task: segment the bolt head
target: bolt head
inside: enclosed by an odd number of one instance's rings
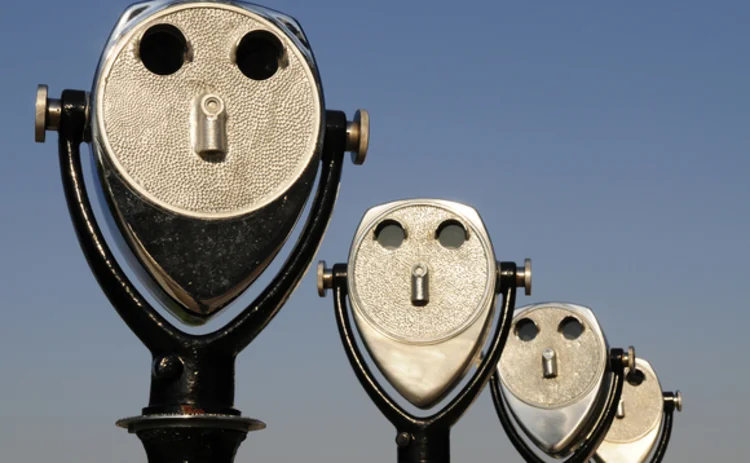
[[[168,355],[154,359],[152,373],[154,377],[162,380],[173,379],[177,377],[182,373],[184,367],[180,358],[173,355]]]
[[[409,433],[403,432],[398,434],[396,438],[396,442],[397,446],[401,448],[405,447],[409,445],[412,439],[412,437]]]

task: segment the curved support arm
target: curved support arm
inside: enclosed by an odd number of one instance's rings
[[[674,402],[665,400],[664,407],[664,421],[658,445],[652,458],[651,463],[661,463],[666,453],[671,436],[673,422],[674,408]]]
[[[71,219],[81,247],[90,267],[100,286],[117,312],[133,332],[150,351],[170,350],[178,345],[180,339],[184,334],[172,325],[151,306],[132,284],[115,259],[97,224],[88,198],[81,166],[80,151],[86,120],[86,96],[84,92],[65,90],[62,95],[62,112],[59,133],[59,156],[64,192]]]
[[[604,438],[616,416],[617,406],[621,398],[624,382],[624,369],[621,349],[612,349],[611,355],[612,375],[606,401],[600,412],[590,433],[583,444],[564,462],[569,463],[585,463],[591,459]],[[545,463],[545,461],[536,455],[525,442],[511,421],[510,414],[505,403],[500,387],[498,374],[496,373],[492,376],[490,388],[494,404],[503,428],[513,445],[526,462],[533,463]]]
[[[472,378],[444,409],[430,416],[422,418],[410,414],[394,401],[375,379],[356,342],[347,306],[346,266],[338,263],[333,269],[334,302],[337,322],[341,339],[349,361],[359,381],[378,408],[394,425],[399,431],[420,430],[431,428],[441,428],[447,430],[456,422],[476,398],[488,380],[499,360],[510,329],[515,300],[516,290],[515,284],[504,285],[502,313],[493,333],[492,342],[488,351]]]
[[[584,444],[577,449],[572,456],[567,459],[567,463],[587,463],[594,455],[599,446],[606,436],[617,414],[617,407],[621,399],[625,376],[624,370],[623,353],[622,349],[612,349],[610,356],[611,360],[613,378],[610,384],[606,402]]]

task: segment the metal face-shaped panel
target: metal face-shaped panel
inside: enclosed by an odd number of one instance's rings
[[[634,463],[645,462],[656,444],[662,424],[664,401],[661,385],[650,363],[641,359],[636,359],[636,374],[630,373],[624,385],[621,402],[617,416],[595,456],[595,460],[602,463]]]
[[[368,211],[359,227],[349,256],[348,273],[349,293],[355,320],[365,345],[381,371],[401,395],[419,408],[429,408],[445,396],[467,371],[478,354],[486,338],[495,300],[496,264],[491,242],[483,224],[475,210],[459,203],[426,199],[401,201],[378,206]]]
[[[511,411],[520,425],[533,442],[549,455],[562,456],[572,451],[579,443],[576,439],[586,430],[597,408],[601,404],[608,381],[607,369],[608,349],[606,340],[592,311],[586,307],[565,303],[552,302],[527,306],[516,311],[511,332],[498,367],[501,380],[501,389]]]
[[[121,232],[152,278],[179,304],[168,307],[189,322],[202,323],[237,296],[267,267],[290,233],[301,213],[314,181],[325,129],[323,99],[316,67],[301,28],[292,19],[272,11],[239,2],[182,2],[141,3],[127,9],[104,50],[92,93],[92,141],[107,199]]]

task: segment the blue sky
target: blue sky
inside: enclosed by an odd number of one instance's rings
[[[750,257],[750,59],[750,3],[738,1],[591,2],[375,2],[274,0],[265,5],[296,17],[305,28],[319,63],[329,109],[368,108],[372,119],[371,155],[363,167],[346,165],[337,209],[318,258],[343,262],[361,214],[374,204],[409,197],[438,197],[466,202],[480,210],[501,260],[534,260],[534,296],[519,298],[519,304],[562,299],[593,307],[613,347],[635,344],[638,354],[651,361],[666,389],[684,391],[687,411],[677,417],[667,461],[742,460],[750,410],[745,336],[750,319],[745,291]],[[43,146],[32,143],[32,122],[35,85],[45,82],[56,97],[64,88],[89,89],[102,46],[126,2],[77,1],[8,2],[0,16],[0,82],[7,92],[0,116],[6,158],[1,176],[0,287],[4,296],[0,365],[0,447],[3,461],[145,462],[139,441],[113,425],[116,419],[138,413],[148,400],[150,357],[108,304],[85,263],[68,218],[61,189],[54,133]],[[282,312],[238,360],[236,405],[247,415],[267,421],[268,429],[248,436],[236,461],[286,462],[291,460],[380,462],[395,459],[394,430],[372,405],[349,368],[335,328],[331,300],[316,297],[314,272],[310,272]],[[453,430],[452,448],[454,461],[520,461],[503,435],[487,390]],[[251,298],[267,277],[246,294]]]

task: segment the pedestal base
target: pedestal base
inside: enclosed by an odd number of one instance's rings
[[[144,415],[118,421],[117,425],[126,428],[140,438],[146,451],[149,463],[232,463],[238,448],[248,432],[264,429],[266,424],[258,420],[229,415]]]

